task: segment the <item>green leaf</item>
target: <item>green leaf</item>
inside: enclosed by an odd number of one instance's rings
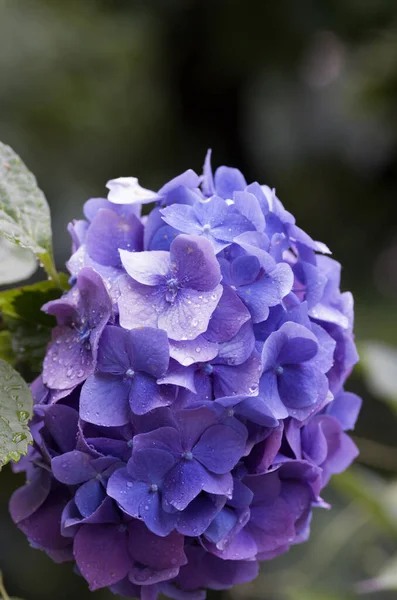
[[[43,193],[38,186],[35,177],[27,168],[16,153],[8,146],[0,142],[0,234],[8,240],[32,251],[37,257],[51,278],[59,284],[58,278],[53,259],[51,222],[49,206]]]
[[[6,285],[18,282],[28,278],[37,270],[37,261],[34,255],[30,250],[21,247],[16,244],[11,242],[4,238],[0,238],[0,285]]]
[[[18,461],[21,455],[27,455],[28,445],[33,442],[28,426],[28,422],[32,415],[33,405],[33,401],[31,392],[27,384],[22,378],[9,364],[0,359],[0,466],[2,466],[10,460]]]
[[[13,350],[12,346],[11,333],[7,330],[2,330],[0,333],[0,358],[13,365],[16,363],[16,356]]]
[[[363,371],[369,388],[376,396],[387,401],[393,409],[397,411],[397,349],[382,343],[375,342],[371,342],[362,346],[360,350]]]
[[[0,293],[0,312],[2,316],[4,325],[8,330],[10,337],[3,333],[4,353],[2,353],[2,341],[0,336],[0,356],[5,359],[10,349],[7,343],[11,342],[11,352],[14,358],[11,362],[19,368],[28,367],[33,374],[40,372],[47,344],[51,338],[51,330],[56,324],[55,318],[44,313],[41,308],[46,302],[59,298],[61,291],[52,281],[43,281],[32,285],[5,291]],[[59,275],[63,286],[67,288],[67,277],[64,273]]]

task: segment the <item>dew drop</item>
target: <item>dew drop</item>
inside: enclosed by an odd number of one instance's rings
[[[29,418],[29,414],[27,411],[21,410],[17,412],[17,416],[19,421],[25,421]]]

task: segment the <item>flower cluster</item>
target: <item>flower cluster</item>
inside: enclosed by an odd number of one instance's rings
[[[204,598],[206,588],[219,590],[254,579],[258,571],[258,561],[271,559],[308,538],[312,507],[325,505],[319,494],[332,475],[346,469],[358,452],[345,431],[354,427],[361,400],[342,387],[357,358],[352,332],[353,306],[351,294],[340,292],[340,265],[328,256],[328,249],[301,230],[270,188],[246,181],[238,170],[220,166],[213,176],[208,153],[202,177],[189,169],[156,192],[142,188],[134,177],[110,180],[108,199],[93,198],[84,205],[85,218],[69,225],[74,250],[69,262],[71,290],[42,308],[58,320],[44,363],[42,376],[31,385],[35,397],[34,446],[16,468],[26,471],[28,484],[16,491],[10,503],[11,515],[33,546],[44,550],[57,562],[72,561],[93,591],[104,586],[121,595],[151,599],[161,592],[176,600]],[[151,203],[154,208],[142,217],[142,206]]]

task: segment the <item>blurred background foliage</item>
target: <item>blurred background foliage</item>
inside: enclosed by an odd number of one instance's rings
[[[66,222],[81,216],[82,203],[89,197],[104,195],[106,180],[123,175],[138,175],[143,186],[154,189],[189,166],[200,171],[207,147],[212,147],[214,165],[227,164],[241,168],[249,181],[257,180],[276,188],[281,201],[296,215],[299,225],[330,246],[336,259],[343,263],[343,289],[352,289],[356,300],[356,336],[363,362],[353,375],[347,388],[364,396],[364,407],[354,436],[362,452],[357,465],[346,474],[336,478],[323,496],[334,506],[332,511],[315,511],[311,542],[292,549],[288,556],[264,564],[259,580],[226,593],[209,594],[225,600],[351,600],[366,592],[374,600],[396,598],[397,584],[397,464],[397,348],[397,275],[397,6],[394,0],[279,0],[275,3],[255,0],[0,0],[0,139],[14,148],[36,175],[51,204],[57,264],[62,269],[70,250]],[[25,538],[12,524],[7,512],[8,497],[23,479],[5,470],[0,481],[0,561],[10,593],[29,600],[112,599],[108,592],[89,593],[83,580],[73,574],[69,565],[54,565],[45,555],[29,548]]]

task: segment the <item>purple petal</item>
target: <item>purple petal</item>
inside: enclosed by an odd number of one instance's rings
[[[181,186],[189,188],[195,188],[199,186],[200,182],[200,177],[191,169],[186,170],[186,171],[172,179],[161,188],[158,192],[158,196],[163,196],[170,193],[172,191]]]
[[[96,472],[91,463],[91,457],[84,453],[76,450],[54,458],[52,459],[51,466],[54,477],[59,481],[68,485],[74,485],[82,483],[96,476]]]
[[[262,351],[262,359],[263,371],[264,373],[270,370],[274,370],[279,364],[279,356],[282,351],[284,347],[288,342],[288,338],[286,334],[282,331],[278,330],[271,333],[265,342]]]
[[[288,338],[281,349],[277,358],[277,362],[281,365],[288,364],[298,364],[310,360],[317,354],[318,348],[318,343],[314,334],[305,327],[296,323],[288,322],[281,327],[279,331],[286,335]]]
[[[264,230],[265,226],[265,219],[259,201],[254,194],[247,191],[243,192],[234,192],[234,200],[235,206],[239,212],[249,220],[255,227],[260,232]]]
[[[106,497],[105,491],[101,483],[96,479],[92,479],[79,487],[75,496],[75,502],[79,511],[83,517],[89,517],[95,512]]]
[[[210,361],[218,355],[218,344],[210,342],[201,335],[193,340],[181,341],[170,341],[170,356],[183,366],[186,367],[198,362],[205,362]]]
[[[192,206],[181,204],[172,204],[172,205],[160,210],[163,219],[168,225],[177,230],[184,233],[191,234],[200,235],[203,229],[194,212]]]
[[[178,412],[175,416],[177,420],[182,442],[182,445],[185,451],[190,451],[200,438],[204,430],[213,425],[217,424],[217,419],[213,411],[205,407],[201,407],[193,410],[183,410]]]
[[[44,417],[45,426],[62,453],[68,452],[75,449],[78,426],[79,413],[71,407],[60,404],[55,404],[47,408]]]
[[[162,329],[166,330],[170,338],[177,341],[194,339],[199,335],[206,331],[212,314],[221,296],[223,289],[221,285],[217,285],[215,289],[209,292],[202,292],[191,289],[185,289],[181,291],[173,304],[167,303],[164,307],[163,311],[158,317],[158,326]]]
[[[360,397],[353,393],[341,391],[337,395],[332,402],[328,405],[326,410],[327,414],[338,420],[341,425],[343,430],[353,430],[362,404],[362,400]]]
[[[133,479],[151,484],[153,483],[159,485],[167,474],[175,464],[175,460],[171,453],[167,451],[161,450],[154,448],[149,448],[140,450],[134,451],[132,457],[129,462],[127,468],[129,474]]]
[[[278,421],[274,416],[271,410],[264,402],[263,398],[260,395],[259,396],[246,398],[241,402],[235,406],[235,412],[238,416],[265,427],[278,427]]]
[[[135,215],[131,215],[127,218],[122,218],[113,211],[106,209],[101,209],[96,215],[88,229],[85,243],[88,253],[92,259],[98,263],[114,267],[120,268],[121,264],[119,249],[130,250],[142,250],[143,242],[143,227],[140,221]]]
[[[202,190],[205,196],[212,196],[215,192],[214,182],[213,177],[211,165],[211,156],[212,150],[208,149],[205,160],[203,168],[203,173]]]
[[[139,517],[143,519],[148,528],[155,534],[162,537],[168,536],[174,529],[175,525],[176,515],[172,513],[165,512],[161,506],[159,494],[153,492],[146,501],[141,504]]]
[[[222,166],[215,171],[215,186],[217,194],[223,198],[232,200],[234,191],[241,191],[245,189],[247,185],[245,178],[238,169]]]
[[[193,455],[198,460],[210,471],[219,474],[230,472],[243,455],[245,449],[246,437],[236,431],[232,428],[221,424],[217,424],[206,429],[193,449]]]
[[[77,279],[77,285],[80,295],[82,308],[81,311],[85,313],[91,330],[95,333],[96,328],[102,331],[110,316],[112,308],[112,302],[109,295],[102,278],[99,274],[89,267],[84,267],[79,273]],[[91,335],[91,346],[94,341]]]
[[[163,426],[159,423],[156,430],[150,431],[146,433],[138,434],[134,437],[134,450],[153,448],[169,452],[175,456],[180,456],[184,450],[181,445],[180,434],[175,427]]]
[[[9,508],[12,519],[17,524],[37,511],[40,506],[44,503],[51,489],[51,476],[49,472],[40,468],[36,468],[29,482],[15,491],[12,496],[10,501]]]
[[[255,346],[255,338],[251,321],[241,326],[239,331],[232,339],[227,342],[222,343],[219,347],[218,357],[215,362],[219,364],[238,365],[246,361],[251,355]]]
[[[231,267],[231,276],[234,283],[237,288],[244,285],[248,285],[254,282],[257,278],[259,274],[261,266],[257,257],[249,255],[245,255],[238,257],[232,262]]]
[[[69,328],[59,328],[60,335],[56,339],[50,347],[44,360],[43,367],[43,382],[50,388],[60,390],[68,389],[82,382],[93,372],[94,366],[94,361],[91,350],[83,343],[81,343],[76,332]]]
[[[237,333],[243,324],[250,319],[250,313],[238,296],[229,286],[223,285],[223,292],[218,304],[215,309],[209,322],[208,328],[205,334],[206,339],[212,342],[224,342],[233,338]]]
[[[131,411],[135,414],[142,415],[156,408],[163,406],[167,406],[172,403],[173,399],[172,393],[166,393],[166,386],[159,386],[153,378],[143,373],[136,373],[132,379],[129,397],[129,403]]]
[[[178,514],[178,518],[176,526],[177,531],[189,537],[196,537],[204,533],[219,511],[224,507],[226,497],[222,496],[216,496],[205,494],[200,494],[189,504],[185,510]]]
[[[172,568],[179,567],[187,563],[187,559],[184,550],[184,537],[175,531],[165,537],[161,537],[154,535],[141,521],[133,520],[128,527],[129,533],[129,548],[132,559],[159,571]]]
[[[278,386],[280,397],[286,406],[293,409],[307,408],[325,397],[328,388],[326,376],[317,369],[308,365],[302,364],[300,365],[291,365],[285,366],[282,374],[278,379]]]
[[[108,481],[107,490],[107,494],[116,501],[125,512],[131,516],[136,517],[140,517],[140,508],[141,504],[146,502],[153,496],[150,492],[148,483],[140,481],[134,481],[125,468],[121,468],[114,473]]]
[[[121,261],[125,269],[129,276],[139,283],[150,286],[155,286],[159,285],[164,281],[164,277],[169,273],[171,267],[170,256],[169,252],[158,251],[129,252],[121,249],[120,254]]]
[[[183,459],[177,463],[169,473],[164,482],[163,491],[163,496],[166,503],[170,504],[178,510],[182,510],[186,508],[192,500],[194,500],[203,489],[204,485],[204,475],[205,471],[201,465],[195,460],[187,460]]]
[[[238,294],[248,307],[251,313],[254,324],[260,322],[266,319],[269,313],[269,308],[278,304],[291,291],[293,283],[293,276],[290,266],[284,263],[280,263],[276,267],[269,275],[266,275],[256,282],[250,285],[240,287],[237,291]]]
[[[103,332],[98,350],[98,358],[97,367],[100,372],[118,375],[124,375],[128,368],[131,366],[128,351],[128,345],[129,339],[128,332],[119,327],[111,326],[107,326]]]
[[[62,536],[60,530],[62,512],[70,497],[67,490],[57,490],[51,492],[43,504],[32,514],[27,518],[19,522],[18,526],[33,543],[41,548],[50,549],[61,549],[67,547],[70,543],[69,539]]]
[[[159,384],[171,384],[179,386],[187,389],[196,394],[195,379],[195,368],[191,366],[184,367],[177,362],[171,359],[169,369],[166,375],[159,380],[158,381]]]
[[[92,591],[114,584],[123,579],[128,573],[131,566],[131,559],[129,555],[127,538],[126,534],[117,527],[109,524],[102,525],[83,525],[77,533],[74,542],[74,554],[77,565],[81,573],[88,582],[91,590]]]
[[[176,264],[176,273],[179,281],[186,281],[186,287],[205,292],[210,292],[220,283],[221,277],[220,268],[211,245],[206,239],[196,236],[179,235],[172,243],[170,251],[171,261]]]
[[[81,391],[80,404],[80,416],[83,420],[94,424],[108,427],[124,425],[129,422],[130,415],[128,399],[131,387],[131,383],[118,377],[107,375],[97,374],[89,377],[84,384]]]
[[[142,327],[128,332],[128,351],[131,358],[131,365],[134,370],[138,371],[142,371],[157,379],[164,375],[168,368],[169,360],[169,347],[167,334],[164,330],[147,327]]]
[[[261,378],[259,390],[259,397],[262,398],[267,408],[269,409],[276,419],[285,419],[288,415],[288,411],[280,397],[277,384],[277,378],[274,372],[270,371],[266,371]]]
[[[217,365],[214,368],[214,392],[216,397],[239,395],[252,395],[256,393],[258,389],[261,370],[261,360],[254,352],[249,359],[240,365],[235,366]]]

